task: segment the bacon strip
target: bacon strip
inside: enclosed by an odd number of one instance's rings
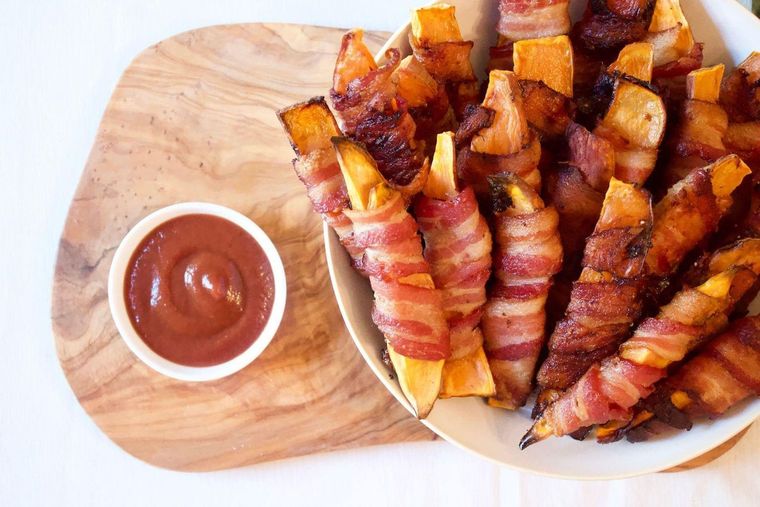
[[[545,410],[528,433],[523,438],[519,446],[524,448],[551,435],[560,436],[569,434],[581,428],[627,417],[630,408],[653,391],[656,382],[666,376],[668,365],[683,359],[686,354],[702,343],[709,337],[726,327],[729,314],[735,301],[730,295],[733,281],[740,270],[731,270],[718,275],[700,287],[679,292],[668,305],[662,307],[657,317],[646,319],[639,325],[632,338],[621,345],[618,354],[592,366],[579,381]]]
[[[650,194],[646,191],[613,179],[593,234],[587,240],[581,276],[573,285],[570,302],[564,317],[557,325],[549,341],[549,354],[539,370],[537,380],[542,389],[563,390],[569,387],[594,363],[614,353],[619,343],[629,335],[631,325],[639,318],[641,311],[640,291],[653,220]]]
[[[443,5],[419,8],[413,15],[413,28],[409,35],[409,41],[415,57],[427,70],[433,78],[445,88],[457,119],[461,121],[466,108],[478,102],[480,93],[478,81],[471,63],[470,56],[474,41],[463,41],[455,14],[455,7]],[[436,23],[443,26],[432,27],[427,25]],[[428,32],[436,38],[426,36]]]
[[[682,103],[677,120],[677,127],[671,131],[671,135],[668,141],[670,155],[664,177],[664,183],[669,187],[686,176],[692,169],[712,163],[728,153],[723,143],[723,139],[728,129],[728,116],[720,105],[698,100],[687,100]]]
[[[519,84],[523,98],[523,105],[528,123],[539,132],[541,140],[553,140],[563,136],[572,119],[575,107],[571,99],[548,87],[543,82],[537,81],[520,80]]]
[[[733,122],[739,123],[760,120],[760,52],[755,51],[746,59],[724,80],[721,91],[720,101]]]
[[[495,232],[494,281],[481,323],[485,340],[486,350],[496,386],[496,394],[490,403],[504,408],[515,409],[523,405],[530,393],[534,370],[545,336],[545,303],[552,277],[561,268],[562,252],[558,231],[558,215],[552,207],[546,208],[538,195],[527,183],[512,175],[491,177],[492,193],[495,204],[494,228]]]
[[[351,256],[352,264],[357,270],[362,271],[363,249],[354,242],[351,223],[343,211],[348,208],[349,202],[344,181],[333,149],[330,143],[330,138],[341,133],[323,97],[314,97],[308,101],[296,104],[278,111],[278,116],[288,136],[296,155],[293,166],[298,177],[305,186],[314,211],[320,214],[324,222],[336,232],[341,243]],[[299,139],[302,135],[307,139]]]
[[[496,28],[498,33],[508,40],[514,41],[526,39],[532,39],[566,34],[570,29],[569,0],[498,0],[499,20]]]
[[[519,85],[515,74],[509,71],[494,70],[490,73],[488,90],[481,106],[470,107],[456,135],[457,149],[457,171],[459,179],[472,188],[480,199],[487,200],[489,196],[487,176],[502,173],[509,173],[517,175],[537,190],[541,188],[541,175],[538,168],[541,157],[541,146],[537,135],[528,126]]]
[[[682,408],[690,421],[700,417],[717,417],[747,397],[760,395],[760,317],[756,316],[736,321],[729,329],[709,343],[699,354],[683,365],[675,375],[666,381],[662,388],[672,392],[679,391],[686,393],[690,402]]]
[[[652,245],[646,258],[647,270],[652,279],[650,286],[654,288],[652,297],[656,299],[667,287],[667,280],[681,263],[687,254],[716,229],[720,220],[728,211],[733,201],[731,193],[749,172],[749,168],[734,154],[720,159],[710,166],[694,169],[685,178],[669,189],[668,193],[657,205],[654,210],[655,221],[652,236]]]
[[[417,182],[416,178],[423,169],[425,159],[424,143],[416,141],[416,125],[405,102],[400,98],[394,76],[401,60],[399,51],[391,48],[386,54],[386,63],[378,68],[362,40],[363,33],[358,29],[344,34],[336,63],[333,85],[330,96],[345,134],[364,144],[377,163],[382,174],[394,187],[408,195],[416,193],[425,181]]]
[[[760,395],[760,317],[756,316],[736,321],[723,333],[709,342],[700,353],[681,366],[674,375],[657,384],[655,391],[637,405],[636,413],[630,421],[606,425],[597,435],[601,443],[615,442],[626,436],[630,442],[646,441],[656,431],[652,426],[652,422],[659,421],[678,429],[691,429],[695,420],[705,417],[716,418],[745,399]]]
[[[447,359],[450,354],[449,333],[443,311],[441,295],[436,289],[405,284],[403,278],[430,272],[428,264],[423,257],[421,240],[417,231],[417,224],[408,213],[402,196],[395,192],[393,197],[386,203],[378,208],[364,211],[345,210],[353,225],[356,242],[365,248],[364,263],[375,297],[372,319],[397,353],[416,359],[433,360]]]
[[[415,205],[415,216],[425,240],[425,257],[430,265],[434,283],[441,293],[444,312],[449,325],[451,340],[451,360],[464,357],[483,345],[483,337],[478,327],[483,306],[486,300],[485,286],[490,275],[492,239],[488,226],[480,213],[473,189],[466,188],[450,200],[440,200],[421,195]]]
[[[600,57],[616,53],[625,45],[642,40],[646,34],[654,7],[654,1],[644,0],[595,0],[590,2],[581,20],[573,26],[572,36],[575,42],[586,52]]]

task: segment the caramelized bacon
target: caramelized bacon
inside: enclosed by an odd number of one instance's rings
[[[609,187],[600,216],[593,233],[587,240],[581,276],[573,285],[570,302],[563,319],[557,325],[549,341],[549,354],[538,373],[538,383],[543,389],[566,390],[594,363],[612,354],[621,341],[627,337],[631,326],[638,318],[641,311],[640,290],[653,219],[650,194],[646,191],[613,179]]]
[[[551,89],[540,81],[530,81],[524,80],[519,82],[523,98],[523,105],[528,123],[540,133],[542,139],[555,139],[563,135],[571,121],[574,109],[574,105],[571,99]]]
[[[723,70],[723,64],[707,69],[702,69],[690,73],[687,77],[688,95],[679,108],[676,127],[670,131],[667,143],[670,147],[668,161],[661,179],[662,183],[668,187],[685,177],[692,169],[706,165],[715,161],[728,153],[723,141],[729,127],[727,114],[717,101]]]
[[[760,120],[760,52],[756,51],[749,55],[728,77],[724,82],[722,87],[720,101],[732,120],[736,122],[745,122]]]
[[[480,90],[470,59],[473,41],[463,41],[455,13],[455,7],[443,4],[420,8],[413,12],[412,27],[409,39],[415,58],[420,61],[434,79],[445,87],[457,118],[461,120],[467,106],[477,104]]]
[[[467,186],[472,186],[479,198],[486,200],[488,195],[487,176],[504,172],[515,173],[538,190],[541,184],[541,177],[538,167],[541,156],[540,143],[535,133],[528,128],[522,97],[515,74],[509,71],[491,71],[488,90],[481,106],[476,108],[470,108],[456,135],[456,140],[459,151],[457,159],[457,169],[459,177]]]
[[[551,202],[556,208],[563,224],[562,239],[567,267],[570,260],[578,258],[583,247],[586,238],[592,231],[599,215],[606,190],[615,168],[615,156],[613,146],[606,140],[593,134],[577,123],[569,123],[566,134],[569,151],[569,159],[567,168],[561,168],[548,176],[547,189]]]
[[[547,408],[520,442],[521,449],[552,435],[562,436],[587,426],[628,417],[629,409],[652,392],[654,384],[667,374],[666,368],[673,363],[682,360],[686,354],[726,326],[734,302],[732,287],[738,273],[746,269],[740,268],[723,272],[711,278],[701,286],[679,292],[668,305],[662,307],[657,316],[643,321],[630,339],[621,345],[618,354],[592,366],[577,383]]]
[[[490,404],[504,408],[515,409],[523,405],[530,393],[534,369],[544,340],[545,314],[544,307],[552,276],[560,270],[562,254],[558,231],[558,215],[552,207],[547,208],[532,187],[514,175],[506,174],[489,178],[493,203],[495,236],[494,281],[482,321],[482,326],[489,362],[496,386],[496,395],[489,400]]]
[[[314,211],[336,232],[341,243],[351,256],[353,266],[361,271],[362,267],[363,249],[354,242],[351,221],[343,214],[349,203],[346,189],[330,139],[340,134],[338,126],[323,97],[315,97],[307,101],[293,105],[276,112],[296,155],[293,164],[296,174],[305,186]]]
[[[668,193],[657,205],[654,210],[655,221],[652,236],[652,245],[646,259],[647,271],[654,279],[652,286],[658,288],[654,291],[664,290],[664,282],[677,268],[687,254],[717,228],[719,222],[729,209],[733,201],[731,194],[750,170],[736,155],[730,155],[720,159],[710,166],[694,169],[685,178],[669,189]]]
[[[391,48],[386,54],[386,63],[379,68],[362,41],[363,34],[362,30],[352,30],[344,35],[336,63],[332,88],[330,95],[345,134],[366,145],[384,177],[395,187],[409,195],[420,189],[416,188],[405,191],[404,187],[413,183],[424,167],[424,143],[416,141],[416,125],[404,100],[399,97],[395,75],[401,61],[399,51]]]
[[[601,9],[595,9],[594,5],[599,2],[593,2],[585,12],[582,18],[573,28],[572,36],[575,42],[587,52],[594,54],[603,54],[617,51],[627,44],[642,40],[646,34],[648,22],[647,17],[649,10],[642,12],[638,18],[627,18],[616,15],[609,11],[605,12]]]

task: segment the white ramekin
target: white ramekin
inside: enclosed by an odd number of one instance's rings
[[[114,255],[109,273],[108,284],[108,295],[110,310],[117,329],[129,349],[143,362],[159,373],[182,381],[209,381],[228,376],[244,368],[260,355],[274,337],[283,317],[286,301],[287,286],[285,273],[282,261],[273,243],[263,230],[252,221],[241,213],[220,205],[200,202],[187,202],[173,205],[155,211],[138,222],[128,233],[121,242]],[[261,246],[271,266],[274,283],[274,298],[270,316],[260,335],[249,348],[229,361],[214,366],[196,367],[177,364],[159,355],[147,346],[134,328],[128,315],[124,292],[125,277],[129,262],[135,250],[146,236],[162,223],[177,217],[191,214],[204,214],[223,218],[241,227]]]

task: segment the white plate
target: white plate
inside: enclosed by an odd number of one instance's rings
[[[422,422],[443,438],[460,447],[499,464],[544,475],[572,479],[616,479],[664,470],[701,455],[734,436],[760,416],[760,399],[743,403],[715,422],[698,422],[690,432],[679,432],[646,442],[631,444],[625,441],[601,446],[592,439],[580,443],[569,438],[552,438],[521,452],[516,444],[530,425],[529,408],[511,412],[487,407],[480,398],[439,400],[428,418]],[[379,352],[383,347],[383,337],[371,321],[372,293],[368,282],[351,268],[348,257],[334,233],[325,226],[324,231],[327,259],[334,291],[345,323],[362,355],[378,378],[403,406],[411,410],[397,382],[389,378],[387,367],[382,363]],[[681,0],[697,41],[705,41],[705,64],[726,63],[730,68],[741,61],[753,50],[760,50],[760,21],[733,0]],[[495,39],[496,0],[449,0],[456,8],[464,39],[476,41],[473,56],[476,69],[484,69],[487,58],[488,48]],[[388,47],[398,47],[404,55],[410,53],[407,37],[409,26],[405,25],[390,38],[380,54]],[[575,13],[586,2],[572,1]],[[756,299],[752,308],[757,311],[760,301]]]

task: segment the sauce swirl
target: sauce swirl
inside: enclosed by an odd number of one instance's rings
[[[127,268],[124,287],[128,313],[133,326],[142,339],[154,352],[175,363],[190,366],[209,366],[226,362],[246,350],[260,335],[272,311],[274,284],[272,269],[262,248],[245,230],[230,221],[212,215],[194,214],[179,216],[160,225],[146,236],[134,252]]]

